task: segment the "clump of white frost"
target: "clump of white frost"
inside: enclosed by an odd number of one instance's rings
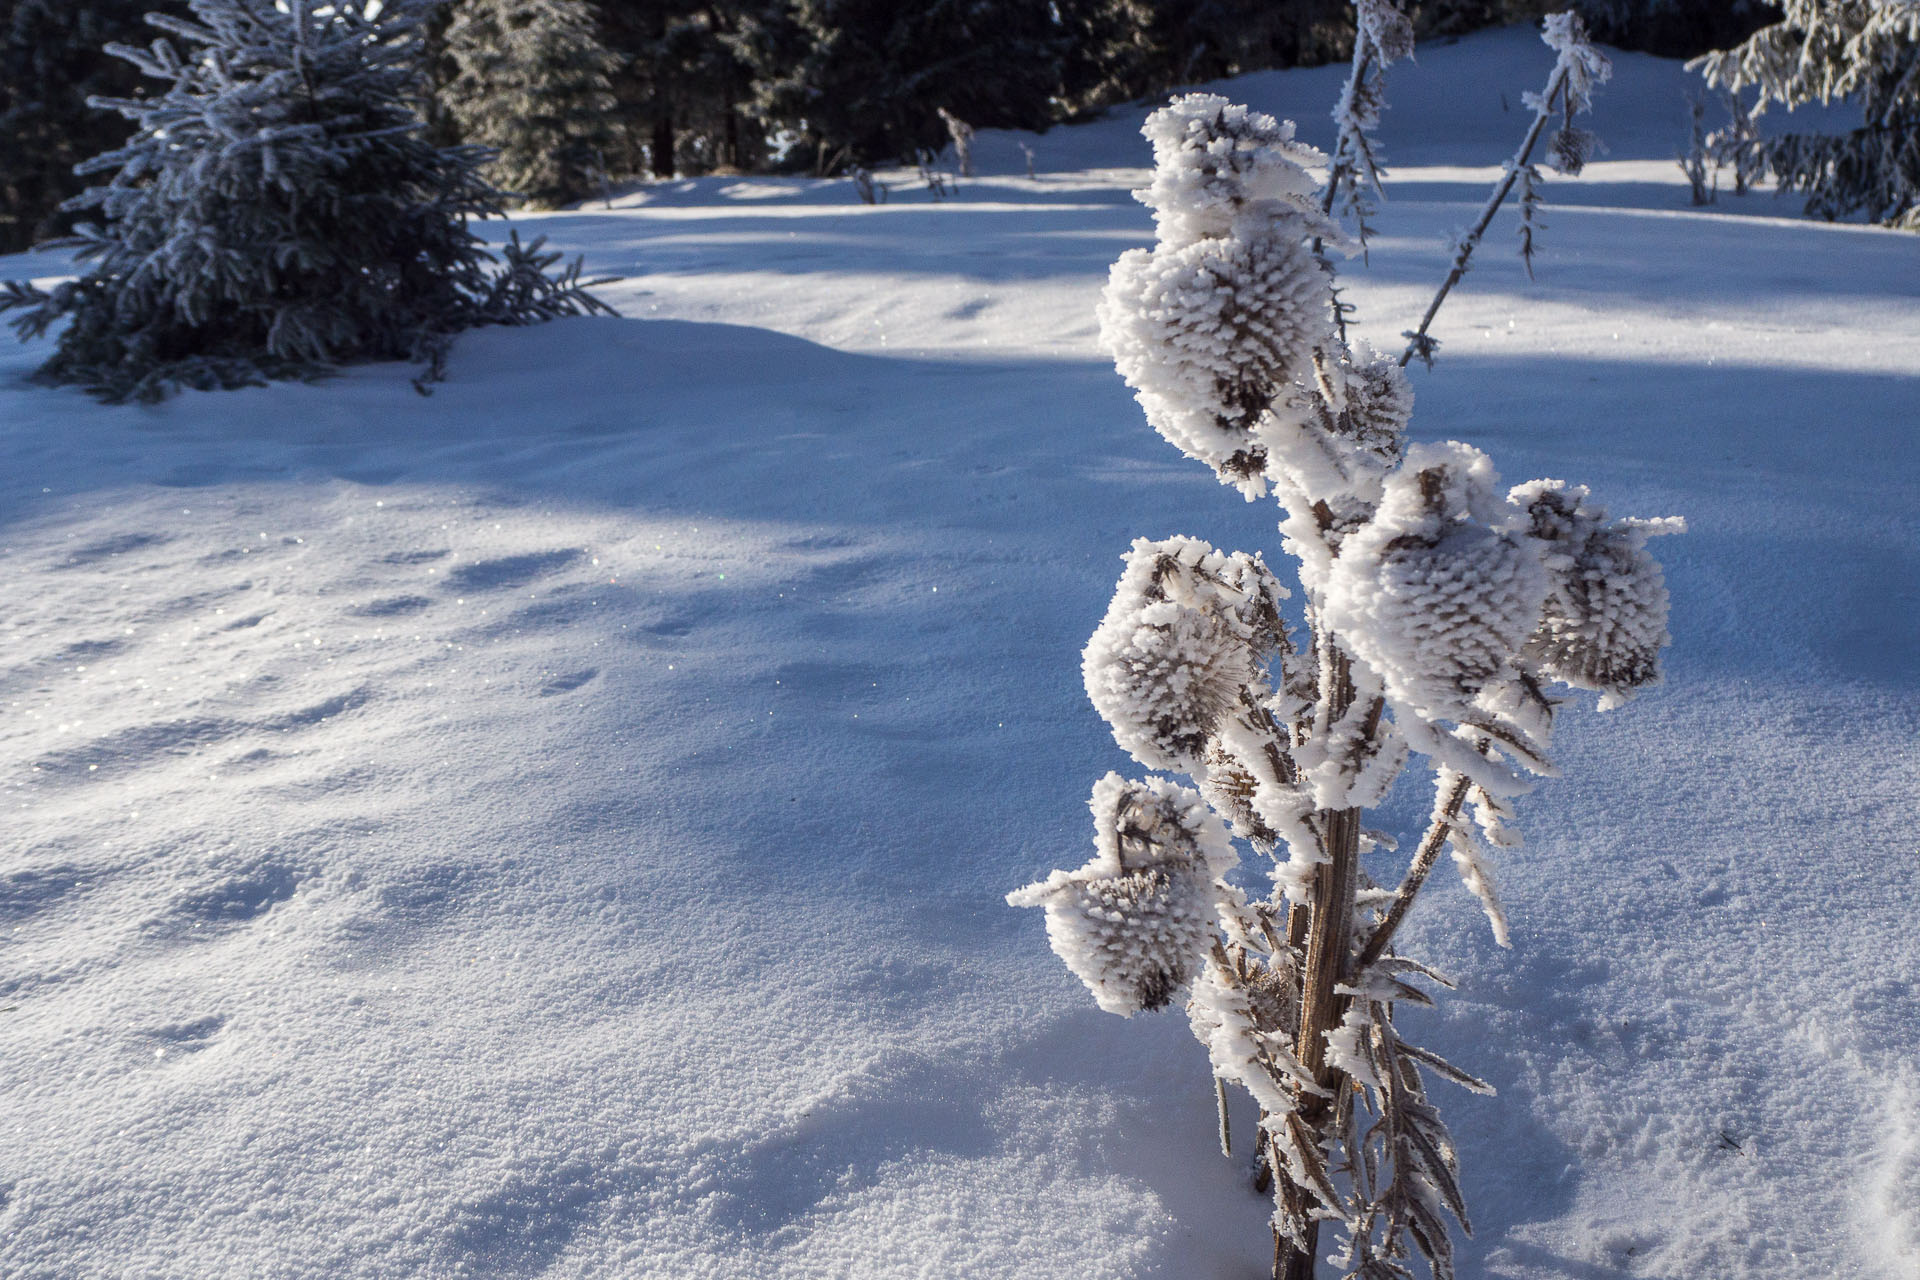
[[[1302,242],[1311,237],[1340,241],[1339,232],[1320,212],[1314,198],[1318,181],[1306,166],[1323,163],[1322,154],[1293,141],[1293,125],[1211,95],[1188,95],[1151,114],[1142,132],[1153,142],[1156,164],[1151,184],[1135,196],[1153,209],[1159,241],[1151,250],[1129,250],[1114,265],[1099,310],[1102,339],[1155,429],[1252,500],[1267,493],[1267,458],[1276,436],[1284,450],[1309,419],[1315,357],[1333,345],[1331,282],[1325,265]]]
[[[1354,446],[1378,459],[1378,466],[1385,467],[1399,462],[1414,403],[1412,385],[1396,358],[1355,341],[1339,408],[1345,410]]]
[[[1611,78],[1611,62],[1590,42],[1583,20],[1577,13],[1571,10],[1546,16],[1541,39],[1558,54],[1555,77],[1565,76],[1561,103],[1562,123],[1548,143],[1549,162],[1560,172],[1576,177],[1600,144],[1594,134],[1573,124],[1574,116],[1591,110],[1593,88]],[[1543,113],[1550,105],[1536,93],[1523,93],[1523,106]]]
[[[1508,499],[1526,512],[1532,535],[1547,545],[1551,585],[1539,627],[1525,646],[1525,655],[1546,677],[1578,688],[1601,692],[1603,710],[1619,705],[1659,678],[1659,652],[1668,642],[1668,595],[1660,566],[1644,548],[1648,537],[1684,531],[1680,520],[1608,520],[1606,511],[1590,501],[1587,488],[1541,479],[1515,488]]]
[[[1296,235],[1320,235],[1340,241],[1340,231],[1318,211],[1318,179],[1309,169],[1325,164],[1325,154],[1294,139],[1295,125],[1211,94],[1186,94],[1149,115],[1141,131],[1153,146],[1155,169],[1151,184],[1134,195],[1152,210],[1160,243],[1177,247],[1208,238],[1264,233],[1276,223],[1290,224]]]
[[[1208,239],[1150,250],[1129,250],[1115,263],[1099,309],[1102,340],[1155,430],[1188,455],[1208,465],[1227,483],[1238,485],[1249,498],[1263,495],[1266,447],[1254,437],[1255,426],[1282,394],[1311,369],[1314,352],[1332,337],[1327,272],[1297,237],[1262,233],[1254,238]]]
[[[1090,699],[1110,725],[1119,744],[1146,767],[1197,773],[1204,747],[1258,676],[1268,657],[1286,646],[1278,605],[1288,594],[1258,556],[1222,553],[1199,539],[1177,537],[1159,541],[1136,539],[1106,615],[1083,653],[1083,674]]]
[[[1209,963],[1194,983],[1187,1009],[1192,1034],[1207,1048],[1215,1077],[1244,1086],[1260,1108],[1269,1129],[1280,1130],[1297,1105],[1294,1089],[1324,1097],[1325,1093],[1294,1057],[1288,1035],[1260,1029],[1290,1024],[1273,1018],[1268,1011],[1254,1009],[1254,1002],[1263,994],[1260,988],[1239,980],[1229,980],[1216,963]]]
[[[1095,856],[1075,872],[1055,871],[1048,878],[1007,895],[1010,905],[1044,907],[1050,944],[1068,968],[1086,984],[1101,1009],[1123,1015],[1164,1007],[1194,980],[1214,942],[1225,888],[1215,882],[1238,861],[1223,826],[1198,792],[1159,777],[1133,782],[1110,772],[1095,785],[1090,805],[1095,821]]]
[[[1569,10],[1544,17],[1541,40],[1557,53],[1556,71],[1564,69],[1567,75],[1565,90],[1568,115],[1591,111],[1593,87],[1610,79],[1612,71],[1611,61],[1591,43],[1584,21],[1576,11]]]
[[[1386,480],[1382,501],[1372,521],[1348,539],[1327,580],[1323,608],[1327,623],[1358,659],[1378,675],[1397,718],[1403,710],[1428,721],[1472,719],[1476,695],[1491,682],[1511,672],[1514,657],[1538,625],[1550,581],[1538,553],[1525,534],[1509,528],[1491,461],[1482,452],[1460,442],[1411,446],[1403,466]]]

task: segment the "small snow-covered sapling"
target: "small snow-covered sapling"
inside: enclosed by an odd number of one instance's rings
[[[1328,215],[1335,205],[1313,174],[1326,157],[1294,140],[1294,126],[1213,95],[1181,97],[1146,120],[1156,167],[1140,197],[1153,211],[1158,241],[1117,261],[1099,308],[1103,339],[1155,430],[1248,499],[1277,499],[1283,548],[1294,562],[1305,627],[1288,621],[1290,590],[1258,554],[1222,551],[1190,536],[1135,541],[1110,608],[1084,651],[1084,685],[1121,746],[1156,777],[1104,776],[1092,790],[1095,857],[1009,895],[1010,903],[1044,908],[1050,944],[1103,1008],[1126,1016],[1184,1001],[1217,1083],[1241,1086],[1258,1106],[1257,1151],[1273,1185],[1274,1276],[1313,1280],[1324,1222],[1339,1229],[1334,1265],[1365,1280],[1409,1279],[1416,1253],[1439,1280],[1453,1275],[1449,1218],[1469,1229],[1453,1143],[1425,1089],[1430,1075],[1482,1092],[1484,1083],[1398,1034],[1393,1013],[1447,980],[1394,948],[1396,933],[1442,851],[1448,851],[1503,946],[1508,924],[1491,882],[1492,851],[1517,847],[1512,800],[1553,768],[1547,756],[1559,685],[1597,692],[1604,710],[1656,680],[1669,607],[1661,572],[1645,543],[1680,523],[1611,518],[1583,487],[1545,479],[1503,490],[1488,456],[1465,442],[1410,443],[1411,391],[1400,361],[1348,340],[1337,321],[1331,269],[1315,246],[1351,244]],[[1433,771],[1431,820],[1396,888],[1370,879],[1360,855],[1395,846],[1367,821],[1413,753]],[[1272,889],[1262,895],[1233,882],[1240,841],[1262,856]],[[1349,174],[1366,177],[1365,143],[1342,137]],[[1537,102],[1534,138],[1556,95],[1575,92],[1562,78]]]
[[[501,194],[480,175],[487,151],[433,145],[418,114],[422,41],[429,6],[417,0],[189,0],[190,18],[154,13],[147,20],[166,34],[144,49],[115,44],[105,50],[166,86],[144,97],[93,101],[133,122],[127,143],[77,167],[107,179],[62,206],[101,216],[46,247],[75,249],[86,274],[46,290],[19,281],[0,286],[0,312],[19,309],[12,326],[27,340],[61,324],[56,350],[36,376],[46,381],[78,384],[107,400],[158,399],[182,387],[209,389],[316,376],[353,360],[413,359],[429,366],[424,381],[438,376],[453,335],[468,328],[607,311],[580,278],[580,265],[555,271],[560,255],[511,238],[498,265],[468,222],[502,214]]]
[[[1721,144],[1744,182],[1770,171],[1782,188],[1806,192],[1808,213],[1830,219],[1859,214],[1886,225],[1920,231],[1920,3],[1915,0],[1774,0],[1781,17],[1733,49],[1704,55],[1687,64],[1703,73],[1708,84],[1736,93],[1751,87],[1759,94],[1750,114],[1759,116],[1772,103],[1792,108],[1812,103],[1852,102],[1860,108],[1860,126],[1838,135],[1791,133],[1762,139],[1736,98],[1730,105],[1736,122]]]

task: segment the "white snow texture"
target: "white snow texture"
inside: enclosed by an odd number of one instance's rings
[[[462,337],[434,397],[415,395],[408,365],[356,367],[333,379],[114,408],[27,380],[51,344],[0,342],[0,1275],[10,1280],[610,1280],[1152,1279],[1262,1276],[1271,1203],[1246,1185],[1253,1108],[1234,1092],[1235,1160],[1220,1158],[1204,1049],[1179,1014],[1112,1018],[1041,947],[1040,915],[1003,901],[1086,841],[1088,782],[1131,765],[1073,673],[1131,539],[1182,532],[1213,547],[1273,548],[1275,508],[1236,502],[1144,425],[1093,320],[1115,256],[1153,243],[1141,106],[1035,136],[980,129],[974,181],[940,203],[896,171],[887,205],[861,205],[846,180],[726,176],[653,184],[520,224],[587,262],[623,315]],[[1675,645],[1632,715],[1568,717],[1554,746],[1567,777],[1523,801],[1529,851],[1497,866],[1514,949],[1494,947],[1470,897],[1442,869],[1397,937],[1463,985],[1434,1008],[1396,1014],[1407,1037],[1497,1085],[1499,1098],[1445,1098],[1476,1234],[1457,1245],[1461,1280],[1912,1280],[1920,1265],[1920,993],[1913,818],[1920,810],[1920,457],[1911,446],[1920,366],[1920,237],[1810,219],[1764,190],[1696,209],[1672,160],[1691,76],[1672,61],[1620,53],[1593,106],[1609,147],[1576,178],[1543,181],[1553,235],[1528,280],[1504,212],[1439,319],[1439,366],[1416,370],[1415,443],[1471,438],[1510,476],[1577,479],[1615,513],[1686,512],[1694,532],[1660,545]],[[1379,140],[1393,163],[1368,262],[1341,266],[1356,335],[1396,354],[1524,121],[1513,98],[1553,56],[1519,27],[1429,46],[1393,68]],[[1215,87],[1331,146],[1338,66],[1248,76]],[[1384,798],[1376,826],[1419,830],[1433,801],[1417,774]],[[0,257],[0,278],[53,282],[74,267],[47,253]],[[1364,855],[1375,883],[1396,884],[1411,847]],[[1795,130],[1853,126],[1812,106],[1792,114]]]

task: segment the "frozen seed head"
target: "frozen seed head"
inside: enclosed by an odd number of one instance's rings
[[[1311,370],[1314,352],[1332,341],[1328,273],[1297,237],[1266,230],[1251,237],[1214,238],[1127,252],[1114,265],[1099,308],[1102,340],[1154,428],[1185,453],[1211,466],[1225,483],[1240,485],[1253,497],[1263,490],[1266,449],[1255,439],[1255,426],[1265,413]]]
[[[1198,793],[1163,779],[1132,781],[1110,773],[1096,784],[1090,804],[1094,817],[1096,856],[1076,872],[1056,871],[1047,879],[1007,896],[1011,905],[1044,907],[1050,944],[1072,972],[1084,982],[1102,1009],[1125,1015],[1164,1007],[1193,980],[1212,945],[1217,919],[1215,880],[1235,859],[1225,832]]]
[[[1398,461],[1404,448],[1404,434],[1411,417],[1414,398],[1409,380],[1395,357],[1374,351],[1363,344],[1356,344],[1355,358],[1346,381],[1346,426],[1354,445],[1390,466]]]
[[[1159,542],[1140,539],[1132,547],[1110,608],[1083,653],[1083,674],[1090,699],[1112,728],[1118,744],[1147,767],[1193,773],[1209,738],[1246,697],[1260,697],[1263,665],[1285,651],[1286,640],[1278,609],[1286,592],[1259,558],[1242,553],[1224,554],[1197,539],[1175,538]]]
[[[1413,26],[1406,13],[1390,0],[1355,0],[1356,15],[1358,26],[1366,32],[1382,65],[1410,58],[1414,52],[1415,40]]]
[[[1428,720],[1460,720],[1471,715],[1474,698],[1488,683],[1512,671],[1516,655],[1538,625],[1549,584],[1536,541],[1493,520],[1505,510],[1493,492],[1497,480],[1487,456],[1465,444],[1412,446],[1403,466],[1387,479],[1381,505],[1373,521],[1347,540],[1329,578],[1324,612],[1328,623],[1351,653],[1378,674],[1397,713],[1410,712]]]
[[[1175,247],[1205,238],[1283,227],[1293,238],[1321,235],[1340,240],[1340,232],[1319,212],[1315,198],[1320,181],[1307,167],[1324,165],[1325,155],[1294,140],[1295,126],[1217,95],[1192,94],[1178,97],[1149,116],[1141,130],[1153,146],[1155,166],[1152,182],[1135,197],[1153,210],[1161,244]]]
[[[1681,531],[1680,521],[1608,521],[1605,510],[1590,501],[1587,488],[1543,479],[1514,488],[1508,498],[1524,512],[1528,531],[1545,546],[1550,582],[1539,625],[1524,647],[1524,656],[1543,676],[1578,688],[1600,692],[1602,710],[1618,705],[1659,679],[1659,652],[1668,642],[1669,599],[1661,568],[1644,547],[1647,537]]]
[[[1565,91],[1570,114],[1591,110],[1593,87],[1610,79],[1612,71],[1611,62],[1592,45],[1584,21],[1576,11],[1569,10],[1544,17],[1541,39],[1558,54],[1556,72],[1564,68],[1567,78]]]

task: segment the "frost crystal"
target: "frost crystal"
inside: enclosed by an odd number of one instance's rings
[[[1497,524],[1496,477],[1488,457],[1463,443],[1411,447],[1404,466],[1390,477],[1375,520],[1348,540],[1328,582],[1324,608],[1327,621],[1356,657],[1378,674],[1393,705],[1429,721],[1469,719],[1474,697],[1488,683],[1509,670],[1514,655],[1535,630],[1548,586],[1546,573],[1530,540]]]
[[[1277,607],[1287,593],[1259,558],[1241,553],[1226,555],[1197,539],[1175,538],[1159,542],[1136,540],[1107,614],[1083,654],[1083,673],[1089,697],[1112,728],[1117,742],[1146,767],[1193,772],[1206,744],[1257,677],[1266,659],[1286,646]]]
[[[1075,872],[1056,871],[1045,880],[1008,895],[1010,905],[1045,907],[1049,942],[1068,968],[1086,984],[1101,1008],[1124,1016],[1165,1006],[1194,979],[1214,941],[1220,891],[1214,881],[1237,861],[1224,829],[1197,792],[1160,778],[1130,782],[1111,772],[1096,783],[1090,805],[1095,821],[1096,856]]]
[[[1539,627],[1525,645],[1524,654],[1545,676],[1577,688],[1601,692],[1603,710],[1616,706],[1659,678],[1658,651],[1668,643],[1668,595],[1660,566],[1644,548],[1647,537],[1681,530],[1679,521],[1608,521],[1605,511],[1589,501],[1587,488],[1542,479],[1515,488],[1508,499],[1526,511],[1532,535],[1547,544],[1551,584]]]
[[[1611,79],[1612,63],[1591,44],[1583,20],[1576,12],[1570,10],[1546,16],[1543,23],[1542,40],[1558,54],[1557,68],[1566,71],[1567,116],[1591,110],[1593,86]]]

